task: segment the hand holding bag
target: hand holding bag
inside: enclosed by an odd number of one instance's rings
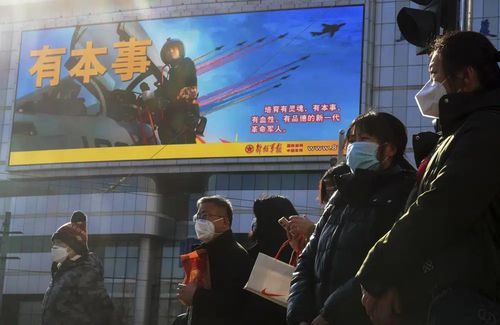
[[[197,286],[206,289],[211,289],[210,269],[209,265],[208,252],[204,249],[199,249],[184,255],[180,255],[181,262],[185,272],[185,276],[182,283],[187,284],[195,282]]]
[[[259,253],[247,283],[244,288],[249,291],[286,308],[292,274],[296,270],[294,266],[285,263],[277,259],[283,248],[288,245],[288,241],[286,241],[279,250],[275,258]]]

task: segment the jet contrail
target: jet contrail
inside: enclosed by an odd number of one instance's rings
[[[262,90],[269,87],[269,85],[268,84],[264,84],[254,88],[234,94],[217,102],[213,102],[213,103],[201,106],[200,107],[200,113],[204,113],[205,111],[209,110],[214,107],[220,105],[222,105],[231,101],[248,95]]]
[[[299,67],[297,66],[271,75],[265,76],[267,77],[252,82],[248,84],[245,84],[237,88],[235,88],[225,93],[202,100],[200,97],[199,102],[200,106],[207,105],[218,101],[228,97],[232,95],[246,90],[262,84],[282,75],[283,75],[290,71],[294,70]]]
[[[197,71],[197,75],[201,75],[216,68],[226,64],[249,54],[274,42],[284,38],[289,34],[287,33],[266,41],[266,37],[261,38],[241,48],[234,51],[230,52],[215,59],[208,61],[196,66]]]
[[[212,56],[213,55],[209,55],[207,56],[203,55],[199,57],[194,60],[197,64],[199,66],[206,63],[210,60],[212,60],[227,53],[231,52],[247,43],[247,41],[243,41],[238,43],[235,46],[227,48],[223,45],[223,49],[220,50],[216,53],[212,51],[211,50],[212,54],[215,54],[215,58],[208,58]],[[203,62],[198,62],[198,61],[202,61]]]
[[[277,84],[277,85],[272,86],[265,89],[259,92],[254,93],[227,103],[222,105],[216,106],[204,112],[202,115],[207,115],[234,105],[250,99],[258,96],[280,86],[281,86],[281,84]]]
[[[203,102],[208,100],[210,98],[232,90],[243,85],[254,81],[260,79],[264,78],[269,75],[277,72],[284,69],[291,67],[296,64],[309,58],[309,54],[298,59],[284,65],[278,67],[269,71],[250,77],[242,81],[227,87],[217,90],[199,98],[199,102]]]
[[[251,48],[255,45],[256,45],[259,40],[258,40],[239,48],[238,48],[228,53],[211,60],[198,65],[196,65],[196,68],[199,76],[200,72],[198,71],[202,71],[206,69],[210,66],[230,59],[234,56],[240,54],[238,53],[249,51],[247,50]]]
[[[196,62],[216,52],[225,47],[223,46],[219,46],[214,49],[209,51],[204,54],[193,59],[194,62]]]

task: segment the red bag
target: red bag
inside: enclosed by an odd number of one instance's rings
[[[211,284],[209,262],[208,252],[204,249],[199,249],[184,255],[180,255],[181,262],[185,272],[185,276],[182,283],[187,284],[192,283],[196,283],[197,286],[206,289],[211,289]]]

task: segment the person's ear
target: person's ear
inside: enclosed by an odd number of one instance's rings
[[[378,158],[380,162],[384,162],[388,160],[392,160],[396,154],[397,153],[397,149],[394,145],[389,143],[385,143],[380,146],[380,150],[378,154]]]
[[[231,227],[231,223],[230,225],[229,219],[228,217],[224,217],[222,220],[222,222],[225,228],[230,229]]]
[[[68,257],[71,258],[77,255],[79,255],[68,245],[67,244],[66,249],[68,252]]]
[[[478,75],[476,69],[470,66],[469,66],[464,69],[463,74],[463,91],[466,92],[471,92],[479,88],[480,87],[480,83]]]

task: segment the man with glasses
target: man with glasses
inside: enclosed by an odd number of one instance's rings
[[[203,242],[197,249],[205,249],[208,253],[211,284],[211,289],[197,287],[196,283],[184,284],[179,284],[177,297],[183,304],[190,306],[188,318],[189,324],[194,325],[201,324],[206,325],[215,324],[219,325],[230,324],[240,324],[243,320],[239,319],[247,296],[243,288],[251,272],[252,264],[247,252],[235,239],[231,230],[232,216],[232,206],[230,201],[217,195],[200,198],[197,203],[198,212],[192,217],[195,224],[195,230],[198,238]]]

